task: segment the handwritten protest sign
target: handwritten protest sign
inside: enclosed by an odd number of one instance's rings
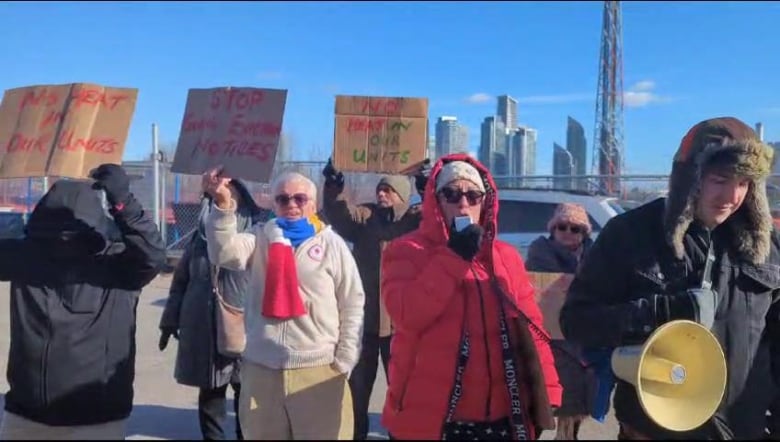
[[[550,334],[553,339],[564,339],[559,323],[560,312],[566,297],[569,286],[573,279],[574,274],[533,272],[529,272],[528,274],[535,289],[535,299],[543,315],[544,322],[543,323],[544,327]]]
[[[279,143],[287,94],[286,90],[271,89],[222,87],[210,89],[190,89],[172,168],[173,173],[200,174],[216,166],[222,165],[226,176],[261,182],[270,181]]]
[[[406,98],[351,96],[337,96],[335,106],[335,125],[333,163],[336,169],[346,171],[406,174],[416,170],[426,158],[428,142],[428,98]]]
[[[0,105],[0,178],[50,176],[86,178],[90,170],[104,163],[120,164],[137,98],[138,89],[105,87],[95,84],[75,83],[73,84],[32,86],[6,90]]]

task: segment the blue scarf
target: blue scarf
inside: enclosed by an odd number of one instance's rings
[[[281,229],[282,229],[284,237],[289,240],[294,248],[296,248],[306,240],[314,236],[317,232],[315,225],[311,223],[309,219],[303,218],[295,221],[291,221],[284,218],[275,218],[274,220]]]

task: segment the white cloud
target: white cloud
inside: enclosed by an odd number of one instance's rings
[[[635,83],[632,87],[633,91],[639,92],[644,91],[650,91],[654,89],[655,87],[655,82],[651,80],[645,80]]]
[[[475,93],[465,99],[466,102],[470,104],[484,104],[489,102],[495,98],[489,94],[485,93]]]
[[[281,79],[283,76],[282,72],[278,71],[263,71],[257,74],[257,79],[260,80],[274,80]]]
[[[595,100],[595,93],[573,93],[571,94],[542,95],[522,97],[517,99],[520,104],[564,104],[591,100]]]
[[[653,91],[655,88],[655,82],[651,80],[644,80],[638,82],[631,86],[628,90],[624,91],[623,101],[625,107],[632,108],[643,107],[653,103],[663,103],[671,101],[671,98],[657,94]]]

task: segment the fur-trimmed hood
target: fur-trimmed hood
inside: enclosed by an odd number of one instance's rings
[[[773,224],[766,192],[766,180],[772,169],[773,149],[760,141],[753,130],[743,122],[733,117],[721,117],[703,121],[692,127],[682,140],[674,159],[669,185],[664,221],[667,242],[672,246],[678,259],[684,256],[683,237],[694,219],[696,202],[698,198],[703,168],[718,154],[730,150],[736,162],[733,166],[736,173],[752,180],[750,188],[741,207],[724,222],[723,227],[729,230],[731,240],[730,251],[738,257],[754,264],[761,264],[769,257]]]

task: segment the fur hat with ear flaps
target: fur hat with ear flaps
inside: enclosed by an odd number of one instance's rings
[[[731,233],[730,251],[740,258],[755,264],[763,263],[769,257],[773,224],[766,192],[766,179],[771,172],[773,156],[773,149],[760,141],[753,130],[741,121],[732,117],[722,117],[703,121],[692,127],[684,137],[674,158],[664,219],[667,242],[672,246],[678,259],[682,259],[684,254],[683,237],[694,218],[703,170],[710,166],[725,168],[752,181],[742,206],[723,224]]]

